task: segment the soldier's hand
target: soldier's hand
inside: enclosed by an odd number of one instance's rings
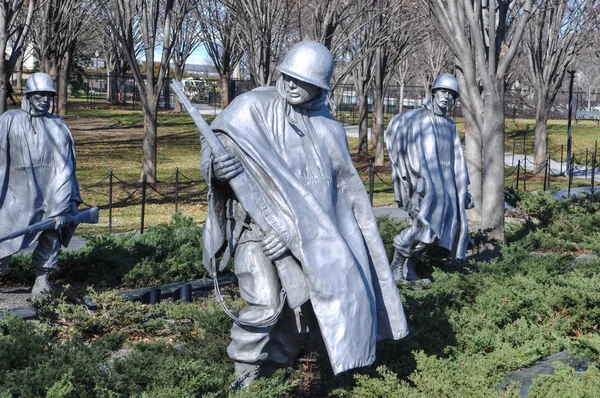
[[[55,230],[59,230],[60,229],[68,224],[68,221],[67,214],[62,214],[55,217],[54,216],[55,224]]]
[[[226,182],[232,179],[243,172],[244,170],[242,165],[235,155],[229,153],[227,154],[213,159],[213,171],[216,178],[222,181]]]
[[[262,248],[264,253],[269,260],[273,261],[279,258],[285,254],[288,250],[284,242],[281,238],[276,232],[272,231],[262,242]]]

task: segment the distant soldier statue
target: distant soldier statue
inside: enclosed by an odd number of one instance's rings
[[[399,206],[408,212],[412,222],[410,226],[394,238],[395,253],[392,265],[395,280],[410,281],[419,280],[415,267],[426,245],[435,244],[450,250],[452,257],[464,259],[469,241],[468,224],[465,209],[473,208],[473,199],[467,190],[469,179],[463,149],[454,123],[447,115],[460,95],[457,80],[450,74],[441,74],[435,79],[431,91],[431,95],[425,102],[424,107],[397,115],[390,121],[385,138],[392,166],[392,176],[395,192],[395,199]]]
[[[241,295],[248,304],[235,318],[228,353],[235,362],[237,379],[233,387],[242,388],[257,378],[269,376],[278,368],[292,365],[311,332],[319,330],[335,374],[374,363],[376,341],[387,338],[400,339],[408,333],[405,316],[368,196],[351,160],[344,128],[329,114],[325,101],[333,68],[333,57],[324,45],[311,41],[303,41],[293,47],[278,68],[282,75],[274,87],[260,88],[239,96],[217,116],[211,126],[230,154],[215,157],[203,141],[201,165],[204,174],[213,185],[211,208],[205,229],[204,264],[215,264],[215,258],[224,252],[223,265],[232,254]],[[234,182],[243,177],[249,185],[233,194]],[[251,206],[241,205],[244,197]],[[250,217],[250,206],[257,211]]]
[[[54,221],[52,230],[26,234],[0,243],[0,275],[6,271],[11,256],[30,245],[37,239],[37,245],[33,253],[33,264],[36,269],[36,281],[31,293],[37,296],[50,287],[48,280],[49,273],[55,269],[61,244],[67,246],[77,225],[67,225],[70,217],[77,214],[78,205],[82,202],[75,172],[75,150],[73,138],[65,123],[55,115],[48,113],[52,98],[56,93],[55,85],[50,76],[44,73],[35,73],[27,79],[25,91],[26,98],[22,102],[21,109],[11,110],[0,116],[0,237],[17,230],[50,219]]]

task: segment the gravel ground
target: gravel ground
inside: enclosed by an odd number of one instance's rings
[[[32,287],[7,287],[5,288],[0,288],[0,310],[22,308],[31,306],[30,300],[31,296],[30,292]]]

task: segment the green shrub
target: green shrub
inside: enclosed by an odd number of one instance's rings
[[[64,283],[84,283],[94,286],[104,287],[129,286],[147,286],[208,277],[207,273],[202,265],[202,228],[197,226],[192,219],[175,214],[171,223],[149,228],[143,235],[127,234],[117,236],[105,235],[88,236],[86,246],[80,250],[63,252],[59,260],[59,267],[52,277]]]

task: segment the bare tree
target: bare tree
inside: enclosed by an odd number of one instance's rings
[[[597,11],[597,1],[593,0],[572,1],[556,0],[546,0],[541,6],[528,25],[525,36],[529,65],[528,71],[530,75],[536,102],[536,120],[534,162],[534,174],[544,171],[547,155],[547,121],[551,108],[562,85],[565,74],[586,43],[585,36],[592,26],[593,17]]]
[[[224,5],[222,0],[206,0],[198,4],[197,12],[197,16],[202,34],[204,46],[216,69],[221,79],[221,95],[223,108],[229,105],[235,93],[230,93],[230,80],[232,75],[244,52],[239,35],[239,24],[233,23],[232,10]]]
[[[289,43],[290,32],[294,31],[292,27],[292,11],[296,4],[294,0],[224,0],[225,5],[230,9],[232,18],[238,29],[239,44],[245,51],[245,59],[255,84],[262,86],[268,86],[273,79],[276,65],[280,60],[284,50]]]
[[[461,102],[465,123],[466,156],[471,182],[470,190],[475,200],[475,212],[471,211],[471,216],[481,220],[482,229],[489,231],[492,238],[503,241],[504,233],[504,80],[515,55],[527,23],[535,7],[532,0],[422,0],[434,16],[436,26],[457,60],[457,76],[461,93]]]
[[[579,58],[576,64],[576,82],[577,89],[584,91],[586,95],[587,109],[590,111],[593,92],[600,87],[600,58],[596,58],[594,51],[589,51],[587,48]]]
[[[419,31],[420,43],[418,51],[415,51],[415,56],[416,72],[419,77],[425,92],[429,91],[434,80],[440,73],[452,70],[454,63],[454,58],[449,48],[443,40],[438,31],[429,23]]]
[[[41,9],[36,14],[31,32],[34,38],[33,43],[42,71],[46,72],[55,80],[57,88],[57,94],[58,114],[67,114],[68,79],[72,62],[78,43],[85,40],[85,36],[91,33],[89,28],[91,19],[95,10],[87,0],[45,0],[41,5]]]
[[[7,108],[6,102],[7,98],[9,79],[13,72],[18,60],[22,55],[24,49],[24,45],[31,23],[35,8],[35,0],[30,0],[27,2],[23,0],[12,1],[4,0],[0,2],[0,54],[6,54],[9,42],[12,50],[8,60],[2,60],[5,62],[0,62],[0,114],[5,112]]]
[[[176,37],[181,30],[176,28],[182,21],[174,21],[174,0],[109,0],[102,4],[109,26],[123,47],[127,59],[134,78],[140,92],[140,100],[144,113],[144,133],[141,176],[146,176],[148,182],[156,183],[157,151],[157,116],[159,100],[165,78],[168,72],[169,64]],[[137,45],[135,41],[137,34],[142,39],[145,61],[145,77],[142,73],[142,68],[138,62],[136,49]],[[161,48],[161,55],[157,70],[155,70],[155,52],[156,48]]]
[[[373,108],[372,127],[372,140],[375,147],[375,166],[382,166],[384,162],[384,94],[391,78],[402,58],[406,56],[406,51],[409,46],[409,40],[413,31],[408,25],[418,19],[418,15],[406,12],[403,6],[406,2],[395,0],[377,0],[377,6],[379,11],[375,20],[376,29],[382,36],[382,40],[375,50],[374,55],[374,71],[372,75]]]
[[[396,72],[393,76],[395,81],[399,87],[397,101],[399,105],[399,112],[402,113],[403,112],[403,108],[405,92],[405,87],[408,82],[416,75],[416,68],[413,67],[414,58],[410,52],[409,52],[408,56],[404,57],[398,64]]]
[[[193,52],[202,44],[201,25],[200,20],[196,14],[197,6],[197,0],[176,0],[175,13],[175,19],[181,21],[180,33],[174,32],[175,41],[172,59],[175,79],[181,81],[184,75],[186,62]],[[175,111],[181,112],[182,108],[179,99],[175,98]]]

